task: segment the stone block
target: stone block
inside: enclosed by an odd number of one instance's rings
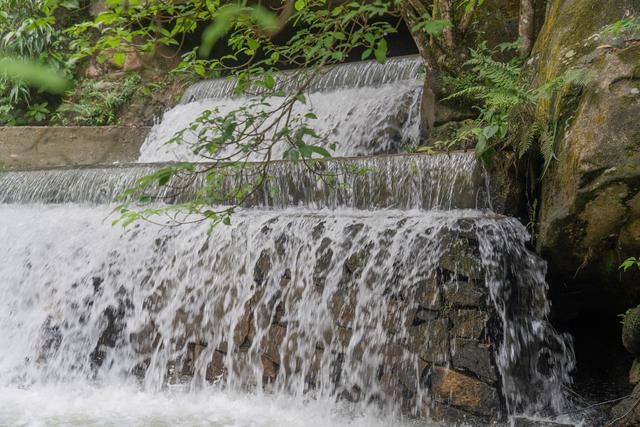
[[[456,309],[451,312],[450,317],[453,325],[451,332],[454,337],[473,339],[480,339],[481,336],[484,330],[487,319],[487,314],[479,310],[467,309]]]
[[[454,338],[451,350],[452,356],[452,362],[454,367],[468,371],[472,373],[482,380],[494,384],[497,380],[496,369],[492,362],[492,347],[488,344],[480,343],[479,341],[460,338]]]
[[[449,359],[449,324],[447,319],[438,319],[433,321],[414,326],[408,331],[409,337],[409,349],[424,361],[435,363],[446,363]]]
[[[474,414],[491,417],[496,415],[500,407],[498,394],[495,388],[475,378],[450,369],[438,367],[434,367],[430,378],[431,386],[431,396],[435,401],[456,407]]]
[[[445,300],[446,304],[455,307],[473,307],[475,308],[485,306],[486,292],[478,282],[465,282],[455,281],[445,285],[444,288]]]
[[[139,155],[140,148],[150,130],[148,127],[127,127],[105,126],[103,127],[0,127],[0,158],[3,167],[11,169],[68,166],[76,166],[135,162]]]

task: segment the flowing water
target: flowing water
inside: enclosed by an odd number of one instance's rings
[[[332,189],[305,168],[284,162],[270,164],[272,180],[227,226],[210,227],[201,222],[174,228],[138,222],[125,229],[112,226],[115,196],[139,177],[158,169],[160,162],[194,158],[187,147],[161,145],[171,134],[185,126],[207,107],[227,108],[243,101],[231,96],[228,81],[196,84],[153,130],[137,165],[13,172],[0,175],[0,365],[0,425],[193,426],[369,426],[434,425],[420,416],[429,415],[429,369],[419,355],[425,347],[434,347],[432,358],[445,365],[456,349],[427,338],[439,323],[438,292],[427,298],[421,293],[426,283],[436,282],[448,289],[468,280],[485,282],[487,303],[494,314],[497,379],[508,413],[556,413],[564,408],[562,387],[568,383],[573,357],[569,338],[557,334],[549,324],[544,262],[527,248],[528,234],[519,221],[492,212],[485,175],[471,155],[460,153],[436,156],[384,156],[326,162],[322,167],[338,178]],[[416,105],[420,91],[415,58],[402,58],[387,65],[353,64],[328,71],[309,98],[321,126],[342,144],[337,153],[355,155],[399,151],[399,142],[417,138]],[[185,186],[174,183],[160,195],[164,201],[181,201],[204,183],[197,179]],[[229,187],[252,178],[249,173],[227,178]],[[397,134],[393,139],[376,133],[389,124]],[[400,109],[407,109],[395,123],[388,122]]]
[[[355,207],[361,209],[384,208],[421,209],[490,208],[491,203],[482,169],[471,153],[458,153],[431,155],[381,156],[361,158],[340,159],[324,162],[312,171],[302,163],[278,162],[270,163],[265,173],[271,177],[248,203],[254,206],[281,208],[296,206],[319,208]],[[120,165],[108,167],[90,167],[8,172],[0,176],[0,203],[109,203],[117,201],[117,197],[141,178],[156,171],[162,165],[154,164]],[[175,179],[171,184],[157,189],[157,197],[164,201],[178,202],[187,200],[206,184],[206,174]],[[260,165],[255,165],[227,175],[223,188],[231,189],[254,180]],[[318,177],[318,173],[332,177],[332,182]]]
[[[422,91],[422,82],[420,78],[421,62],[416,56],[392,61],[384,66],[373,61],[334,67],[318,79],[309,87],[306,103],[295,103],[292,116],[300,118],[312,111],[317,117],[308,123],[322,139],[312,143],[325,147],[336,157],[365,155],[400,152],[404,147],[414,146],[419,138],[419,107]],[[154,128],[141,150],[140,162],[193,161],[202,161],[203,157],[193,154],[194,145],[198,142],[199,127],[185,133],[182,144],[166,144],[177,131],[189,128],[195,118],[208,110],[216,110],[221,116],[245,107],[252,97],[248,96],[232,97],[235,82],[231,80],[216,80],[197,84],[186,93],[181,104],[165,113],[161,123]],[[287,144],[279,143],[268,153],[254,152],[247,157],[249,161],[258,161],[280,159],[286,156]],[[272,97],[265,101],[269,104],[256,107],[250,111],[271,111],[282,103],[282,98]],[[217,157],[244,158],[231,147],[216,153]],[[278,79],[282,90],[291,89],[290,79]],[[273,122],[268,120],[263,128]]]

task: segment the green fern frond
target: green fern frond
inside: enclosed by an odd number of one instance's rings
[[[553,160],[556,159],[555,152],[555,148],[556,128],[545,127],[541,132],[539,141],[540,151],[542,155],[544,163],[542,175],[543,177],[546,173]]]

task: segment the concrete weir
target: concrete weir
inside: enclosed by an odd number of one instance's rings
[[[149,132],[150,128],[146,127],[123,127],[111,126],[99,127],[0,127],[0,167],[8,169],[34,168],[58,166],[75,166],[132,162],[137,159],[141,146]]]

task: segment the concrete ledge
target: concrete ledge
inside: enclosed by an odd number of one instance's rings
[[[104,165],[119,162],[134,162],[138,157],[140,148],[150,130],[150,127],[125,127],[106,126],[102,127],[0,127],[0,166],[8,169],[31,168],[58,166]]]

